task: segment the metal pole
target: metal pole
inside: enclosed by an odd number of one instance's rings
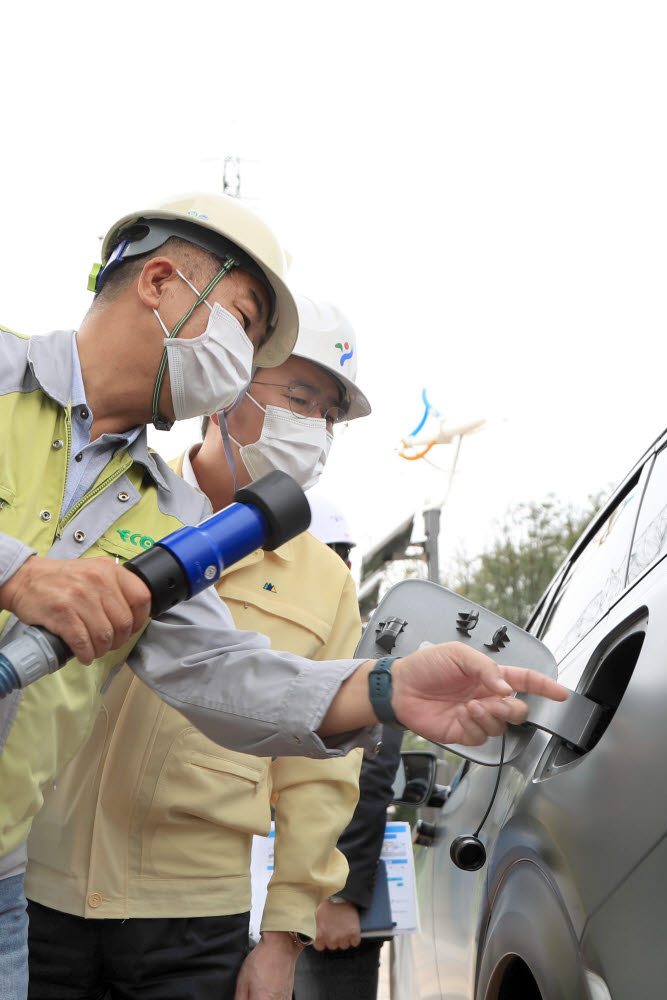
[[[423,512],[426,538],[424,546],[426,556],[428,576],[429,581],[440,583],[439,572],[438,541],[440,526],[441,507],[429,508]]]
[[[426,540],[424,546],[426,556],[428,577],[429,581],[440,583],[439,569],[438,539],[440,528],[440,522],[441,512],[449,497],[463,438],[463,434],[458,437],[446,492],[441,504],[437,507],[424,510],[423,514],[425,527]]]
[[[443,509],[450,495],[457,463],[463,438],[463,435],[459,435],[457,441],[455,452],[451,468],[449,479],[445,496],[440,506]]]

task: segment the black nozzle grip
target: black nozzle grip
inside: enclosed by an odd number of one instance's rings
[[[189,579],[179,560],[168,550],[159,543],[125,563],[124,568],[134,573],[145,583],[151,594],[151,617],[155,618],[169,610],[176,604],[190,597]]]
[[[236,502],[253,505],[264,515],[268,526],[268,533],[262,549],[272,551],[308,529],[311,519],[311,513],[308,501],[301,487],[292,477],[285,473],[276,470],[235,492],[234,498]]]

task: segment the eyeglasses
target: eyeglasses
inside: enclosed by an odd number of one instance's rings
[[[295,381],[288,384],[266,382],[253,379],[252,384],[284,388],[287,392],[290,410],[296,417],[307,418],[314,414],[324,419],[329,426],[347,420],[347,411],[343,407],[327,405],[327,402],[322,400],[315,387]]]

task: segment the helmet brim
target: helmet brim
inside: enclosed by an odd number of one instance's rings
[[[253,253],[252,249],[237,238],[229,237],[229,240],[241,248],[256,264],[264,274],[275,295],[275,310],[276,320],[268,339],[257,351],[252,363],[259,367],[271,368],[280,365],[291,355],[298,336],[298,315],[295,301],[287,285],[277,273]],[[124,217],[117,222],[105,237],[102,248],[102,263],[106,264],[123,231],[135,224],[141,219],[157,219],[186,221],[195,222],[183,213],[161,209],[150,209],[137,213],[133,213]],[[216,235],[221,235],[215,226],[197,217],[196,224],[209,230]]]
[[[367,398],[356,385],[344,375],[332,367],[314,359],[305,354],[301,354],[297,351],[293,351],[293,356],[302,358],[319,368],[343,387],[346,398],[349,402],[345,417],[346,421],[369,415],[372,411],[371,406]]]

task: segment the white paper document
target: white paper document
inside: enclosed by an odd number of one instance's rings
[[[275,824],[272,822],[270,834],[265,837],[254,835],[251,856],[251,890],[252,898],[249,931],[250,937],[254,940],[259,942],[262,916],[266,899],[268,884],[273,873],[274,863]]]
[[[384,936],[414,932],[418,927],[418,923],[412,841],[410,826],[408,822],[387,822],[381,855],[386,867],[393,927],[391,931],[364,932],[363,936]],[[259,940],[261,920],[266,898],[267,888],[274,869],[274,854],[275,830],[272,823],[271,833],[266,837],[254,836],[251,859],[252,902],[250,920],[250,934],[253,939]]]
[[[387,822],[385,830],[385,835],[380,858],[384,861],[386,868],[393,926],[391,934],[402,934],[414,932],[418,929],[418,920],[412,840],[410,824],[406,822]],[[362,936],[366,937],[377,936],[389,936],[383,931],[376,932],[364,932]]]

